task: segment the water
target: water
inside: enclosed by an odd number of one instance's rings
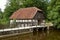
[[[49,31],[42,31],[30,33],[17,35],[16,36],[12,36],[8,37],[0,38],[0,40],[60,40],[60,30],[51,30]]]

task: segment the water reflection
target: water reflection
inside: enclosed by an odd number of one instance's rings
[[[60,31],[58,30],[51,30],[49,31],[42,31],[30,33],[18,35],[9,37],[1,38],[0,39],[1,40],[60,40]]]

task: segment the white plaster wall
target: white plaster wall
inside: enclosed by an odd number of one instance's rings
[[[31,21],[35,22],[39,22],[36,20],[16,20],[16,22],[33,22]]]
[[[10,24],[13,24],[14,20],[10,20]]]

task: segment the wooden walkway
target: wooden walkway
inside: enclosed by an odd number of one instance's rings
[[[0,29],[0,38],[2,38],[2,37],[9,37],[9,36],[19,35],[19,34],[30,33],[30,31],[32,32],[30,29],[34,29],[34,28],[44,28],[45,26],[28,26],[28,27],[7,28],[7,29]],[[29,32],[23,32],[23,33],[20,33],[20,31],[16,33],[10,33],[10,32],[13,32],[17,30],[18,31],[18,30],[25,30],[25,29],[29,29],[30,30]],[[9,34],[6,34],[6,32]],[[9,32],[9,33],[8,32]],[[3,33],[3,34],[2,34]]]
[[[0,32],[9,31],[19,30],[26,29],[30,29],[37,28],[46,27],[44,26],[29,26],[27,27],[22,27],[12,28],[4,29],[0,29]]]

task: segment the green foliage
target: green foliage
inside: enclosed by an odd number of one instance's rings
[[[3,13],[3,17],[0,21],[1,24],[8,24],[9,22],[9,18],[12,14],[14,12],[20,8],[19,1],[17,0],[8,0],[8,3],[6,4],[6,8],[5,8]]]
[[[0,19],[0,24],[5,25],[7,25],[9,23],[8,19],[7,21],[5,17],[4,19]]]
[[[36,7],[41,9],[45,12],[46,12],[48,3],[48,0],[25,0],[25,2],[23,2],[23,6],[26,7]]]
[[[60,28],[60,0],[51,0],[50,4],[48,8],[48,12],[47,17],[49,21],[53,22],[55,27]]]
[[[4,17],[8,19],[12,14],[14,12],[20,8],[19,3],[18,4],[17,0],[8,0],[8,2],[4,11]]]
[[[2,11],[1,10],[0,8],[0,19],[2,19],[3,15]]]

